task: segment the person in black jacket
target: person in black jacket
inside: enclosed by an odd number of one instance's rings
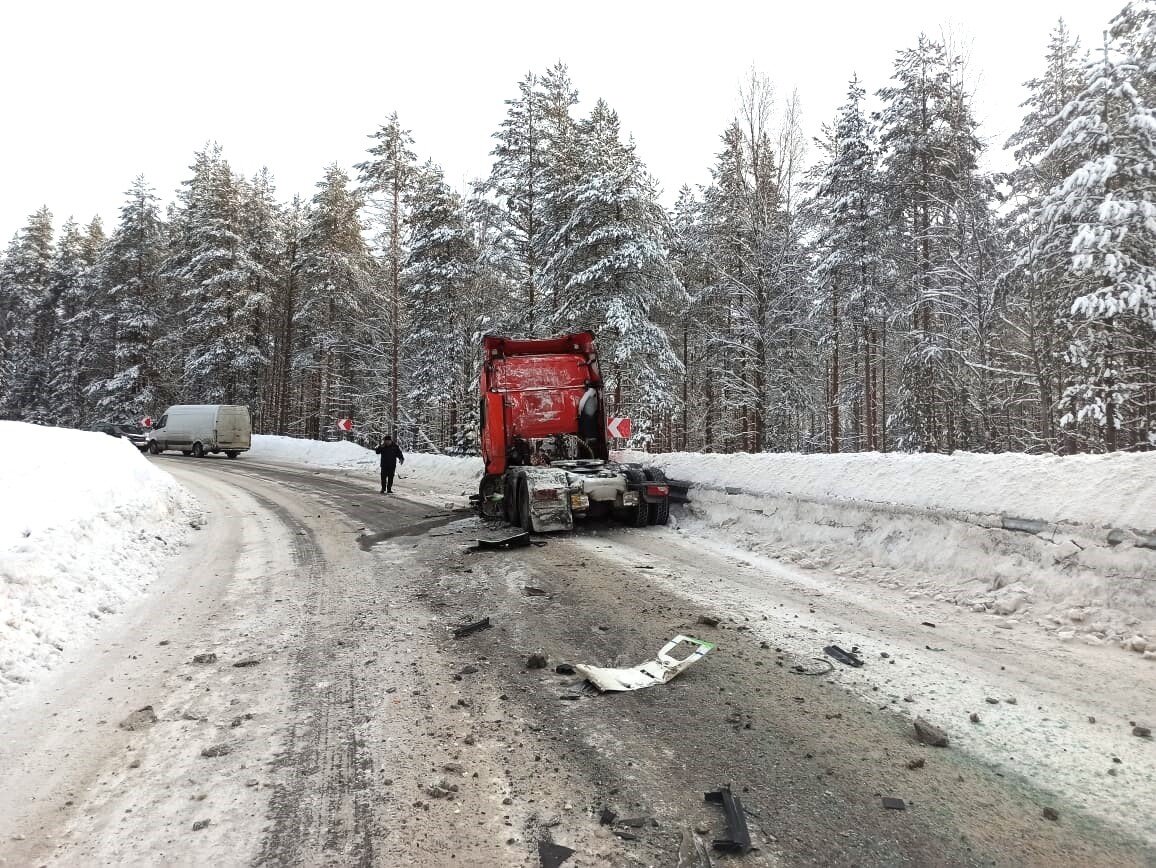
[[[385,435],[381,444],[374,451],[381,456],[381,494],[391,493],[394,476],[398,462],[404,464],[404,456],[399,446],[395,443],[390,435]]]

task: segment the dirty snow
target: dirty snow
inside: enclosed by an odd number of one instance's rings
[[[103,434],[0,421],[0,603],[0,696],[6,695],[58,661],[64,649],[96,631],[101,621],[143,592],[167,557],[182,541],[198,511],[193,498],[166,473],[149,463],[130,442]]]

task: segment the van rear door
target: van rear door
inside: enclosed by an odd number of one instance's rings
[[[217,446],[221,449],[227,449],[248,450],[251,445],[251,425],[248,408],[240,406],[221,406],[218,411],[217,426]]]

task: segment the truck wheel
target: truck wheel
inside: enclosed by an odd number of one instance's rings
[[[199,441],[194,443],[191,450],[193,457],[200,458],[205,457],[205,452],[202,444]]]
[[[530,510],[530,498],[527,484],[523,480],[518,489],[519,494],[517,500],[519,522],[519,526],[526,532],[532,532],[533,528],[532,523],[532,518]]]
[[[669,521],[670,505],[669,496],[660,502],[648,504],[648,522],[652,525],[667,525]],[[643,471],[647,481],[662,483],[667,483],[667,478],[661,469],[652,467],[644,467]]]
[[[226,450],[225,453],[228,459],[236,459],[240,452],[233,450]]]
[[[646,527],[649,517],[649,507],[639,491],[638,505],[631,507],[625,507],[619,511],[618,517],[623,523],[633,527]],[[622,473],[630,483],[637,484],[645,481],[645,477],[642,471],[634,468],[624,467]]]

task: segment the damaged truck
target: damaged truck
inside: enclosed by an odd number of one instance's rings
[[[615,519],[630,526],[665,525],[669,519],[670,489],[659,468],[610,461],[602,379],[591,331],[542,339],[523,339],[495,336],[484,336],[480,388],[480,440],[485,469],[476,501],[484,518],[502,518],[528,532],[571,530],[576,519]]]

